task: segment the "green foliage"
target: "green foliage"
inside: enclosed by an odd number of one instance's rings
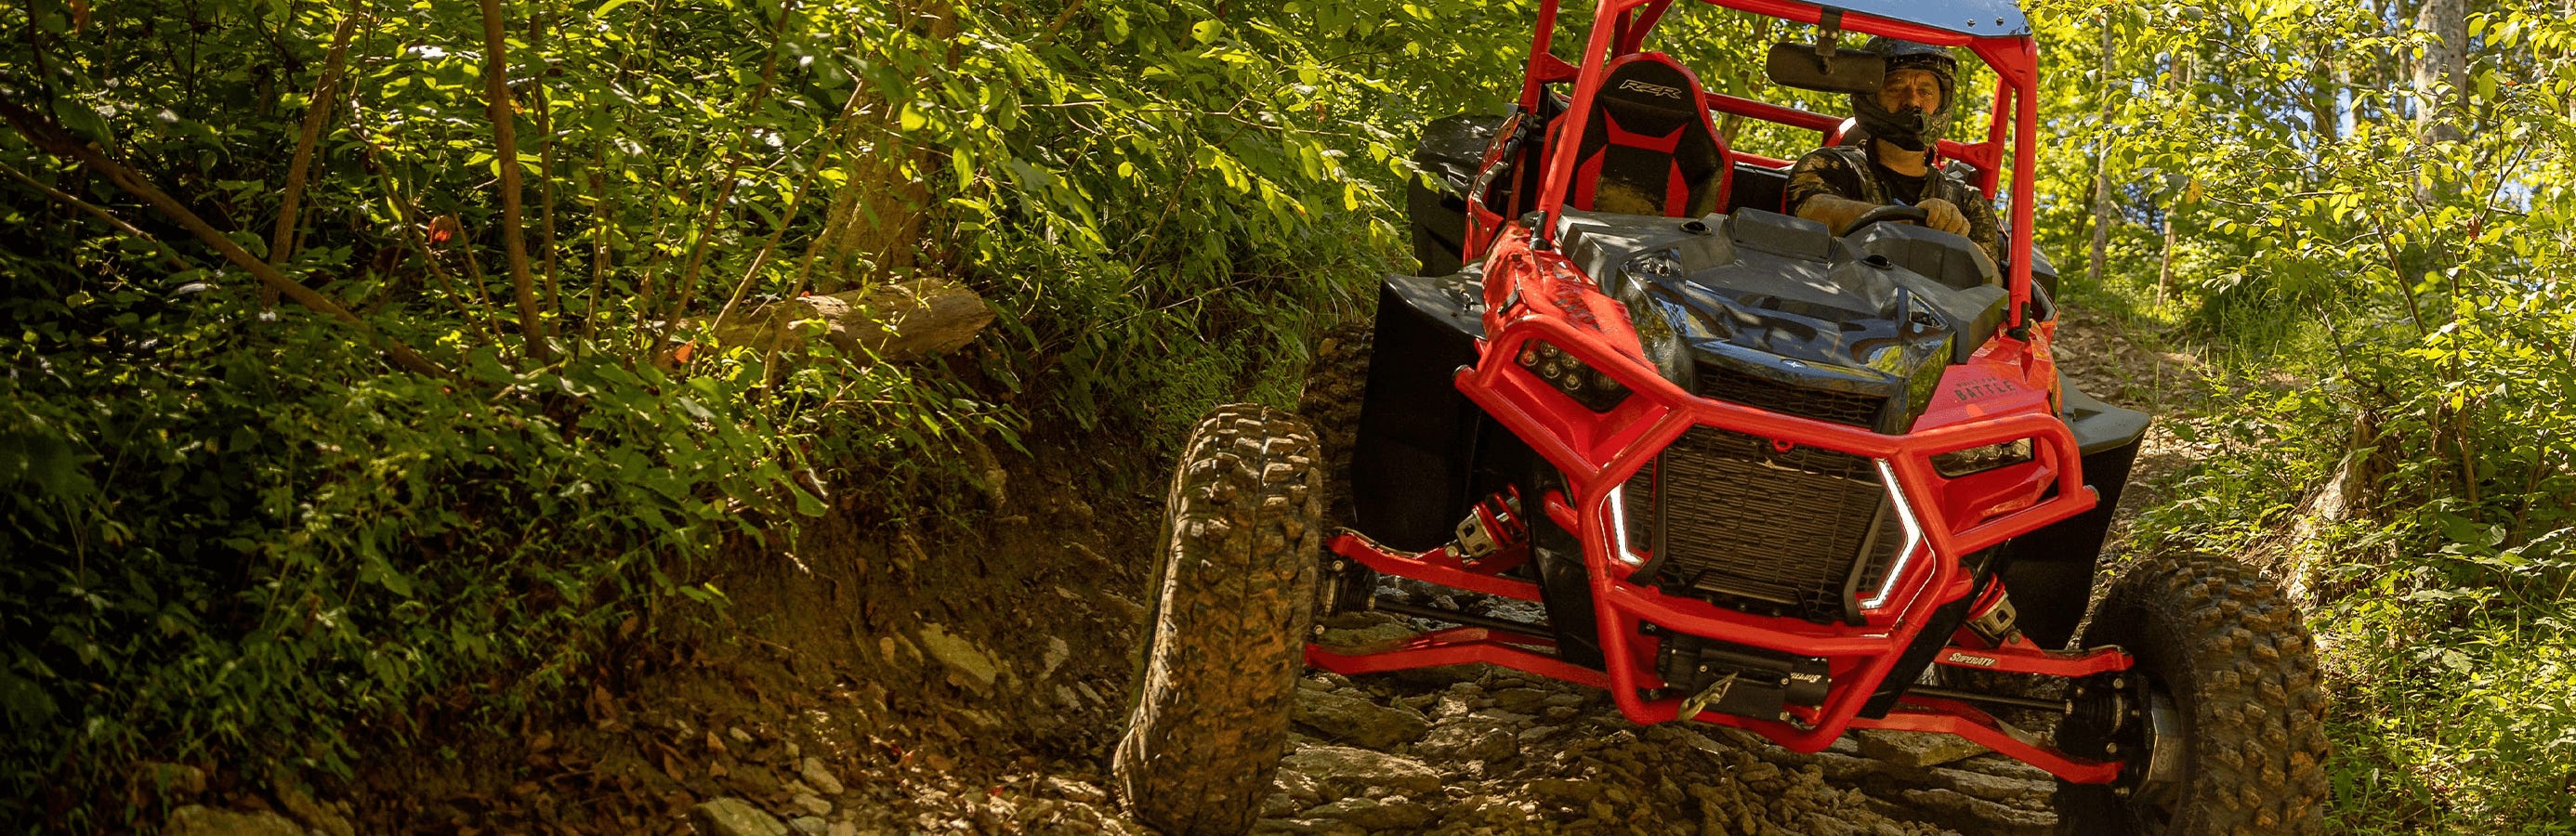
[[[1417,36],[1461,10],[1267,7],[1249,18],[1197,5],[1085,2],[1000,12],[922,4],[504,4],[538,344],[523,341],[501,213],[479,9],[468,3],[397,8],[222,2],[0,8],[0,27],[37,33],[0,51],[0,93],[134,169],[261,258],[300,126],[341,18],[360,14],[302,198],[300,245],[276,266],[447,368],[452,378],[393,372],[356,332],[293,307],[263,310],[248,276],[139,199],[12,132],[0,134],[0,163],[142,227],[129,234],[23,183],[0,187],[0,320],[0,485],[7,486],[0,605],[10,638],[0,665],[0,818],[115,830],[155,814],[121,807],[134,760],[222,763],[252,777],[347,772],[352,738],[410,734],[415,709],[439,703],[492,723],[598,672],[630,617],[668,618],[723,599],[696,564],[725,536],[791,527],[838,495],[870,496],[881,518],[909,518],[932,506],[957,437],[1050,420],[1168,432],[1218,400],[1294,401],[1311,332],[1354,311],[1394,240],[1385,214],[1412,128],[1469,82],[1394,86],[1387,75],[1504,56],[1488,44],[1425,47]],[[679,364],[674,316],[913,274],[958,277],[996,304],[1000,348],[970,367],[1024,412],[990,404],[946,369],[696,344]],[[849,246],[909,212],[919,230]]]
[[[10,313],[29,330],[0,351],[17,376],[0,381],[0,483],[6,483],[9,559],[0,572],[12,644],[0,681],[10,799],[37,799],[37,779],[79,787],[117,780],[125,756],[273,765],[345,773],[346,735],[364,727],[404,734],[403,716],[421,699],[475,693],[478,713],[498,718],[558,686],[594,676],[611,627],[688,597],[688,559],[708,555],[720,536],[822,511],[815,459],[844,466],[934,444],[895,438],[884,419],[914,411],[948,422],[955,413],[920,410],[923,385],[880,370],[800,374],[769,404],[749,397],[762,378],[758,357],[737,351],[676,376],[590,354],[528,373],[509,370],[490,347],[459,353],[463,382],[384,373],[369,352],[322,322],[268,318],[239,294],[154,295],[114,289],[50,313],[20,297]],[[60,325],[81,314],[129,324],[106,348]],[[901,403],[873,414],[820,409],[826,399]],[[117,812],[100,810],[88,824],[117,826]]]
[[[2419,64],[2436,43],[2411,3],[2126,3],[2062,0],[2032,10],[2050,46],[2050,129],[2062,139],[2045,153],[2041,242],[2055,253],[2089,252],[2096,170],[2115,184],[2103,281],[2076,294],[2177,324],[2214,346],[2232,382],[2171,428],[2209,454],[2170,484],[2178,499],[2140,521],[2143,542],[2285,556],[2292,582],[2318,600],[2316,626],[2337,691],[2338,820],[2356,832],[2568,832],[2567,781],[2576,777],[2576,715],[2566,655],[2575,532],[2576,412],[2569,409],[2576,318],[2566,303],[2576,191],[2576,128],[2563,103],[2576,84],[2575,31],[2557,8],[2517,2],[2469,3],[2466,73],[2445,78]],[[2106,26],[2113,49],[2106,75],[2101,47]],[[2063,259],[2070,277],[2090,258]]]
[[[726,535],[785,527],[839,496],[874,496],[885,519],[922,516],[958,436],[1052,422],[1173,440],[1210,403],[1295,400],[1314,332],[1365,309],[1374,273],[1399,268],[1397,204],[1416,125],[1460,110],[1500,112],[1513,95],[1536,4],[1044,0],[1033,5],[523,0],[502,4],[534,322],[524,322],[503,214],[479,6],[150,1],[0,6],[0,97],[136,170],[256,257],[266,257],[304,114],[327,102],[292,249],[276,266],[452,372],[448,377],[389,370],[380,343],[297,307],[262,309],[250,275],[106,177],[0,131],[0,162],[36,182],[0,185],[0,549],[1,818],[120,829],[120,783],[135,759],[223,762],[249,771],[345,771],[353,734],[403,734],[419,706],[451,700],[495,721],[594,670],[628,616],[665,617],[722,599],[691,566]],[[2296,527],[2339,695],[2339,820],[2355,831],[2564,829],[2563,773],[2576,757],[2566,651],[2576,532],[2576,308],[2565,304],[2576,211],[2575,25],[2531,2],[2473,2],[2469,72],[2448,88],[2415,90],[2413,3],[2037,1],[2029,11],[2044,48],[2037,238],[2067,278],[2067,296],[2214,343],[2231,374],[2201,419],[2171,423],[2207,455],[2170,485],[2179,500],[2140,521],[2141,539],[2227,551],[2271,549]],[[972,355],[925,367],[716,345],[684,322],[724,307],[923,275],[959,280],[990,299],[1000,320]],[[1809,33],[1715,10],[1682,7],[1656,39],[1717,89],[1837,111],[1842,98],[1763,89],[1750,47]],[[1737,148],[1794,157],[1813,134],[1747,125]],[[343,82],[317,92],[333,32],[354,17]],[[2313,500],[2324,484],[2348,484],[2353,514],[2318,521]],[[40,189],[56,188],[140,228],[128,233]],[[2096,229],[2105,232],[2099,282],[2086,277]],[[1557,41],[1569,53],[1585,13],[1571,12]],[[2108,212],[2095,208],[2096,172],[2113,184]]]
[[[1199,3],[1082,5],[1068,29],[1029,31],[971,9],[961,10],[959,41],[973,47],[945,66],[937,44],[890,32],[882,75],[925,77],[909,101],[892,102],[907,138],[937,142],[945,158],[923,178],[972,241],[976,265],[993,282],[1025,379],[1051,378],[1055,408],[1087,428],[1106,420],[1142,419],[1173,440],[1210,405],[1247,396],[1282,405],[1294,403],[1310,333],[1366,303],[1370,275],[1390,269],[1398,232],[1390,216],[1417,125],[1460,108],[1499,110],[1532,13],[1507,6],[1455,3],[1387,7],[1292,2],[1218,11]],[[1479,23],[1493,37],[1431,37]]]

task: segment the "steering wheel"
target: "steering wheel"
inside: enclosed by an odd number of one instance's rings
[[[1870,209],[1852,220],[1845,228],[1844,235],[1851,235],[1870,225],[1886,221],[1909,222],[1924,226],[1929,214],[1927,210],[1914,206],[1891,204]]]

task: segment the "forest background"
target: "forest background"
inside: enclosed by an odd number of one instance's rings
[[[1366,316],[1376,273],[1403,269],[1401,195],[1414,133],[1432,117],[1504,108],[1534,17],[1531,2],[1344,2],[516,0],[401,4],[363,0],[33,0],[0,9],[0,430],[0,820],[120,830],[137,763],[214,762],[248,773],[348,774],[360,735],[401,735],[428,712],[498,727],[565,690],[633,631],[723,605],[723,590],[691,580],[723,538],[786,531],[830,505],[862,505],[884,525],[941,524],[979,446],[1039,425],[1144,435],[1165,449],[1207,405],[1239,399],[1291,405],[1318,332]],[[2038,242],[2064,270],[2069,300],[2202,356],[2219,372],[2188,438],[2206,454],[2139,523],[2141,546],[2246,554],[2276,567],[2310,606],[2335,694],[2335,820],[2352,832],[2570,832],[2576,772],[2576,309],[2566,293],[2576,249],[2576,25],[2564,0],[2181,1],[2039,0],[2028,9],[2044,48]],[[729,307],[926,277],[973,289],[1000,317],[979,351],[938,363],[884,363],[815,343],[781,352],[709,344],[697,323]],[[1663,39],[1720,89],[1771,96],[1743,44],[1808,33],[1699,12]],[[1813,139],[1752,132],[1738,142],[1780,156]]]

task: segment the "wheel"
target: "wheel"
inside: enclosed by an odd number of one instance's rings
[[[1185,445],[1167,498],[1166,529],[1156,563],[1144,664],[1131,698],[1127,727],[1113,754],[1112,775],[1130,814],[1161,831],[1176,834],[1237,834],[1249,829],[1271,781],[1287,732],[1315,601],[1324,467],[1313,432],[1291,414],[1253,404],[1218,407],[1195,428]]]
[[[2083,637],[2082,646],[2121,645],[2136,657],[2137,666],[2125,674],[2092,678],[2070,686],[2078,711],[2058,726],[2057,741],[2071,755],[2126,760],[2121,780],[2113,785],[2060,785],[2057,800],[2062,834],[2315,834],[2323,831],[2322,811],[2328,799],[2323,696],[2310,637],[2298,613],[2275,584],[2238,562],[2196,555],[2143,558],[2114,581]]]

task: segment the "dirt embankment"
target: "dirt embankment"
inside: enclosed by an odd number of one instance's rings
[[[965,502],[972,522],[858,526],[865,498],[845,497],[845,517],[814,525],[796,549],[743,547],[715,580],[733,601],[721,623],[696,627],[668,618],[663,639],[622,654],[622,668],[598,671],[587,701],[510,735],[434,735],[380,754],[340,796],[352,803],[343,823],[370,832],[1142,833],[1105,793],[1104,760],[1119,724],[1143,613],[1143,580],[1166,469],[1134,441],[1043,434],[996,458],[1007,477]],[[2041,772],[1942,737],[1857,734],[1814,756],[1793,753],[1714,725],[1630,725],[1599,691],[1476,665],[1350,680],[1318,672],[1303,680],[1296,735],[1259,829],[1287,833],[2039,833],[2049,828],[2051,781]],[[2082,386],[2107,400],[2145,408],[2190,389],[2191,358],[2146,351],[2102,322],[2079,317],[2069,323],[2059,356]],[[1364,329],[1349,329],[1322,344],[1306,407],[1337,461],[1346,454],[1366,356]],[[201,798],[332,832],[332,810],[264,795]],[[2159,433],[2141,461],[2141,482],[2181,464],[2192,452]],[[2148,491],[2131,491],[2124,507],[2153,501]]]

